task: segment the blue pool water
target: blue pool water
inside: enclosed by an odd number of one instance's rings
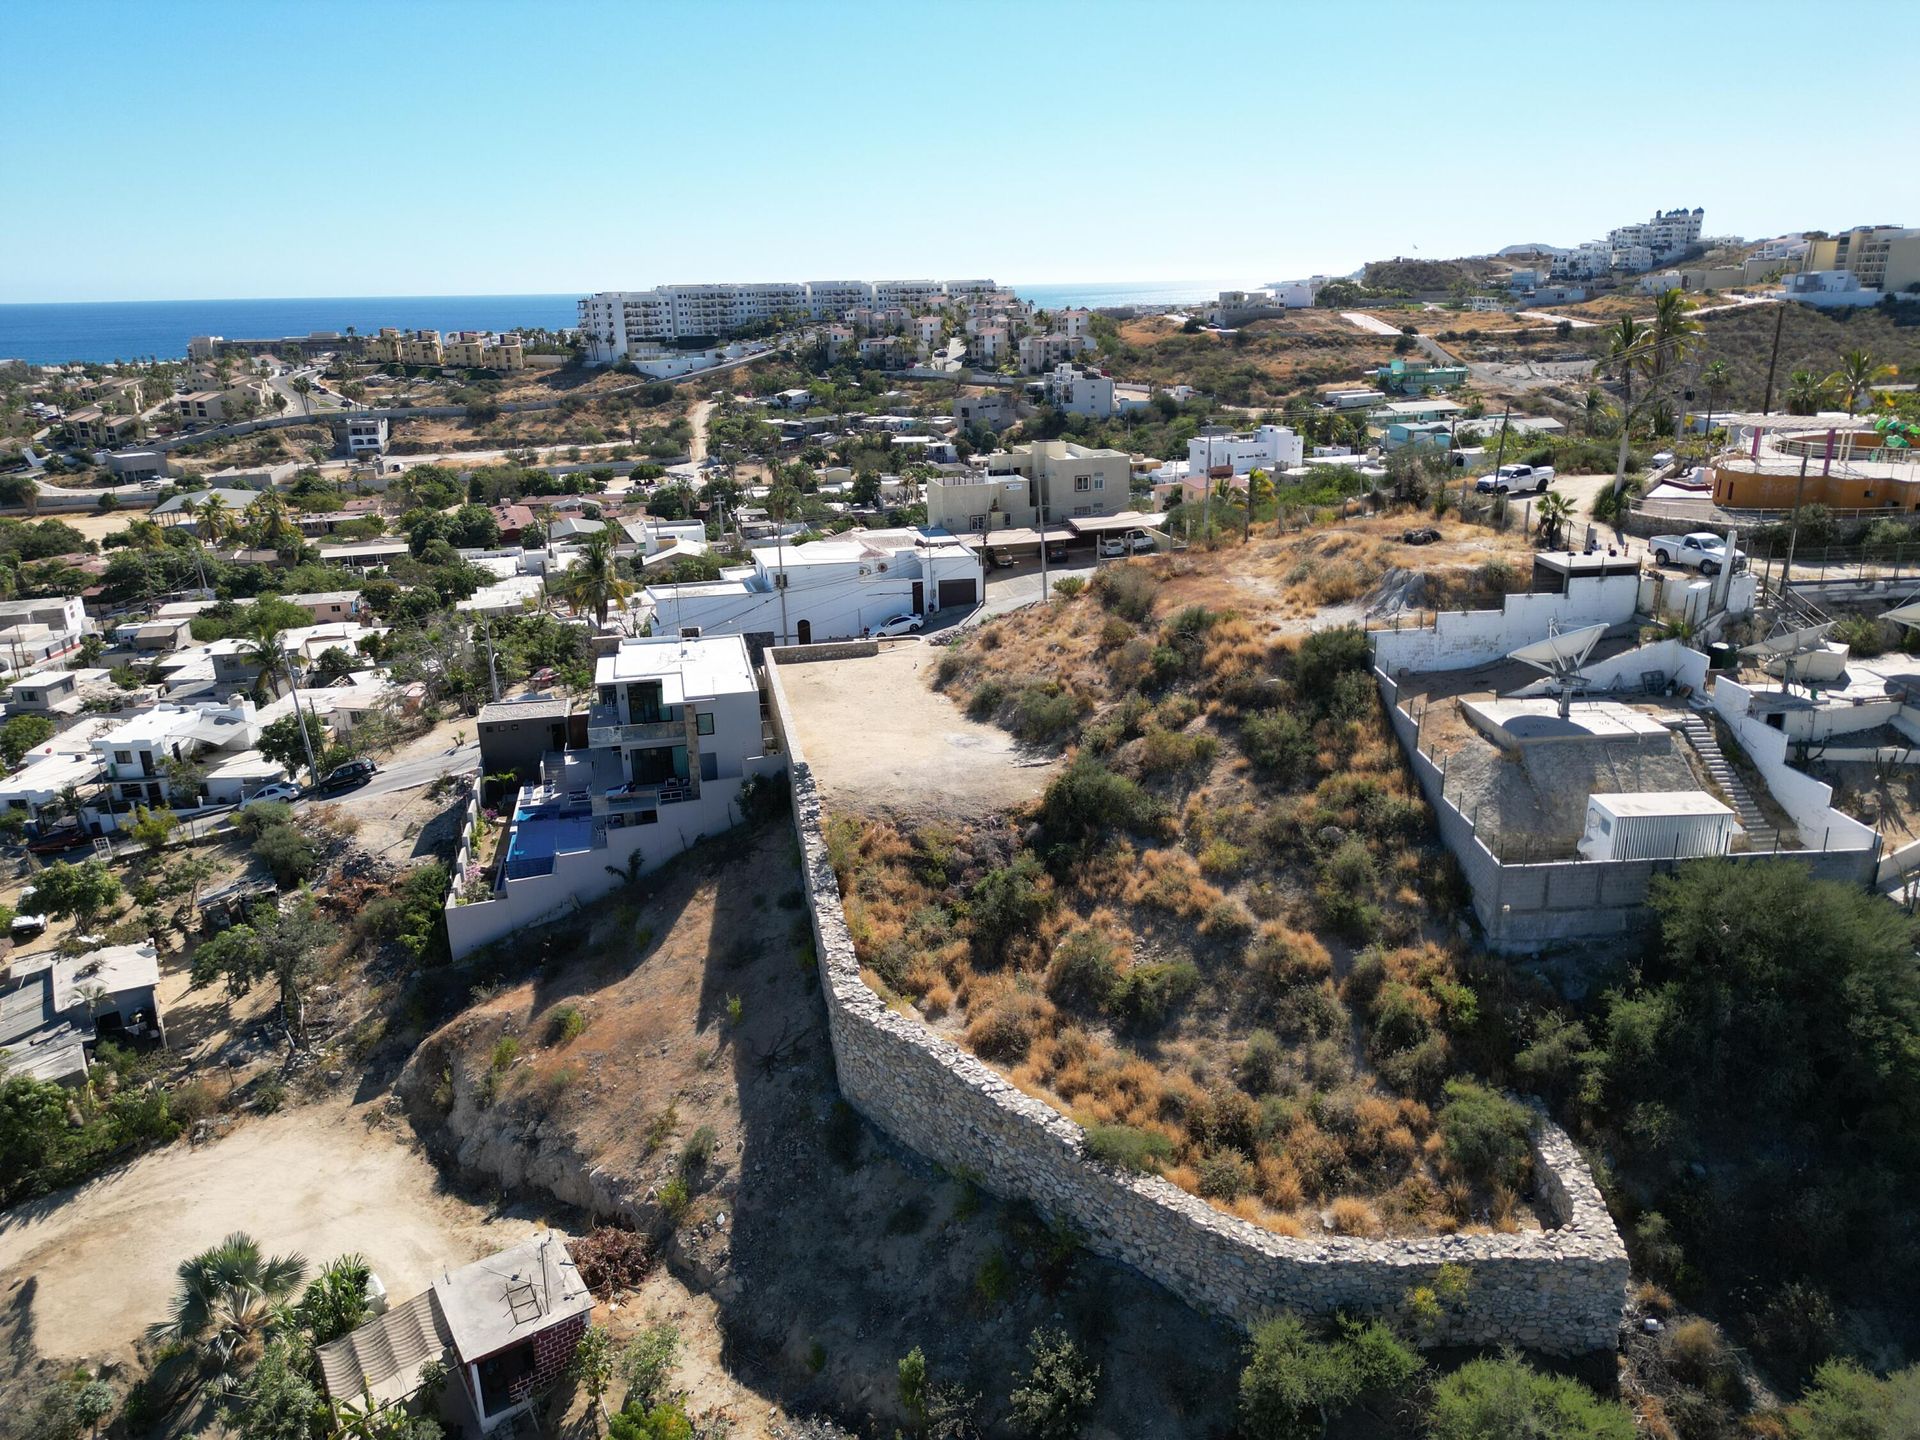
[[[561,811],[520,812],[517,816],[507,859],[507,875],[510,880],[553,872],[553,856],[562,853],[583,851],[591,847],[592,817],[590,809],[572,809]]]

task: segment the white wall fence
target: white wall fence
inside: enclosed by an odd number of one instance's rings
[[[1718,679],[1712,693],[1713,706],[1762,777],[1774,799],[1792,819],[1806,845],[1826,851],[1865,852],[1877,858],[1881,839],[1873,829],[1833,808],[1831,787],[1788,763],[1789,736],[1747,713],[1752,690],[1723,675]]]
[[[1505,953],[1534,954],[1557,944],[1625,938],[1644,933],[1653,918],[1646,902],[1654,876],[1675,871],[1681,860],[1588,861],[1583,859],[1514,863],[1501,860],[1480,838],[1472,818],[1446,794],[1446,770],[1422,748],[1419,717],[1399,704],[1399,688],[1383,668],[1376,668],[1376,677],[1394,729],[1422,791],[1434,811],[1442,841],[1459,862],[1489,949]],[[1818,877],[1866,886],[1874,879],[1878,854],[1877,835],[1825,806],[1837,824],[1801,833],[1808,848],[1732,855],[1726,858],[1751,864],[1781,859],[1806,865]],[[1812,793],[1795,786],[1789,814],[1812,803]],[[1819,789],[1824,807],[1829,788],[1791,771],[1798,780]],[[1812,848],[1816,836],[1823,848]]]
[[[1514,649],[1543,638],[1554,621],[1565,630],[1598,623],[1620,628],[1633,622],[1640,596],[1640,580],[1636,574],[1574,579],[1564,593],[1507,595],[1500,610],[1438,612],[1432,626],[1372,632],[1376,664],[1388,673],[1468,669],[1502,660]]]

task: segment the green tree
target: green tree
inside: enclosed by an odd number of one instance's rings
[[[1539,498],[1537,508],[1540,539],[1547,549],[1559,549],[1565,531],[1574,516],[1573,506],[1566,496],[1556,491],[1551,491]]]
[[[271,1340],[240,1391],[235,1408],[235,1420],[242,1440],[313,1440],[326,1414],[326,1404],[311,1374],[311,1351],[295,1337],[283,1335]]]
[[[1796,369],[1790,373],[1784,397],[1788,413],[1796,415],[1812,415],[1818,413],[1829,397],[1829,384],[1810,371],[1805,369]]]
[[[1654,339],[1633,316],[1623,316],[1608,332],[1605,348],[1596,370],[1611,371],[1618,379],[1622,393],[1619,445],[1612,491],[1616,502],[1625,485],[1625,476],[1633,417],[1637,411],[1634,402],[1634,381],[1636,376],[1649,369],[1654,353]]]
[[[25,713],[9,717],[0,728],[0,757],[9,768],[19,765],[28,752],[52,737],[55,732],[53,722],[45,716]]]
[[[592,534],[583,549],[580,560],[563,574],[561,588],[569,605],[575,612],[590,611],[595,616],[596,624],[605,627],[610,606],[624,603],[633,593],[633,584],[621,575],[615,551],[615,529],[610,525]]]
[[[911,1419],[916,1431],[924,1430],[927,1404],[928,1368],[922,1347],[916,1346],[897,1362],[897,1386],[900,1403]]]
[[[589,1325],[581,1337],[568,1366],[569,1374],[586,1392],[593,1406],[596,1434],[605,1415],[604,1397],[616,1371],[616,1353],[611,1335],[601,1326]]]
[[[1602,1399],[1572,1379],[1538,1373],[1517,1356],[1509,1352],[1496,1359],[1473,1360],[1436,1383],[1427,1418],[1433,1440],[1599,1440],[1633,1440],[1636,1431],[1631,1416],[1621,1406]]]
[[[349,1333],[365,1322],[371,1314],[368,1293],[371,1271],[368,1261],[358,1253],[336,1258],[324,1265],[302,1294],[296,1312],[297,1321],[307,1332],[315,1346],[324,1345]]]
[[[1024,1377],[1020,1377],[1010,1396],[1011,1417],[1016,1427],[1034,1440],[1073,1440],[1096,1403],[1099,1371],[1062,1330],[1036,1329],[1029,1338],[1028,1349],[1032,1364]]]
[[[1391,1395],[1406,1391],[1423,1368],[1418,1356],[1380,1323],[1342,1322],[1332,1337],[1317,1338],[1298,1317],[1281,1316],[1260,1324],[1254,1332],[1239,1383],[1239,1419],[1248,1440],[1310,1440],[1327,1433],[1331,1418],[1371,1395]]]
[[[1701,381],[1707,395],[1708,405],[1706,419],[1706,434],[1711,435],[1713,416],[1718,400],[1729,392],[1732,382],[1731,370],[1726,360],[1716,359],[1704,366],[1701,375]]]
[[[112,1386],[103,1380],[96,1378],[87,1381],[78,1388],[74,1396],[74,1411],[76,1419],[87,1427],[90,1435],[97,1436],[101,1424],[112,1414],[118,1400]]]
[[[58,1083],[25,1076],[0,1077],[0,1204],[9,1204],[38,1190],[49,1173],[57,1171],[76,1139],[68,1122],[69,1091]]]
[[[136,805],[128,828],[129,837],[154,856],[158,856],[178,828],[178,820],[169,808],[163,807],[156,809]]]
[[[1893,375],[1892,367],[1882,364],[1864,349],[1854,348],[1843,353],[1841,365],[1827,380],[1828,387],[1845,397],[1847,413],[1851,417],[1857,412],[1860,397],[1871,392],[1875,384]]]
[[[60,861],[45,868],[36,880],[39,890],[35,900],[44,913],[53,918],[72,917],[82,930],[89,928],[97,915],[118,903],[122,893],[120,883],[103,861],[88,860],[76,865]]]
[[[628,1383],[628,1405],[652,1406],[667,1393],[681,1345],[680,1331],[670,1323],[661,1323],[647,1328],[629,1344],[619,1360],[620,1371]]]
[[[309,754],[316,756],[326,749],[326,732],[323,723],[309,710],[302,709],[297,715],[292,713],[280,717],[262,728],[256,747],[264,757],[280,765],[290,775],[297,775],[301,768],[309,764]],[[319,777],[316,773],[312,778],[317,783]]]
[[[1837,1360],[1821,1365],[1799,1403],[1785,1413],[1792,1440],[1909,1440],[1920,1435],[1920,1366],[1911,1366],[1880,1380],[1851,1361]]]
[[[182,1262],[177,1269],[177,1283],[167,1319],[149,1328],[148,1337],[157,1344],[180,1343],[196,1367],[203,1383],[220,1395],[233,1395],[242,1377],[262,1358],[270,1335],[282,1320],[286,1299],[305,1277],[306,1261],[297,1254],[267,1257],[252,1237],[236,1231],[215,1246]]]

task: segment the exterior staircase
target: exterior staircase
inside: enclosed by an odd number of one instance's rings
[[[1767,851],[1775,848],[1779,840],[1778,831],[1768,820],[1737,771],[1721,750],[1712,724],[1701,715],[1688,715],[1681,725],[1681,732],[1700,758],[1712,780],[1729,799],[1746,834],[1750,851]]]

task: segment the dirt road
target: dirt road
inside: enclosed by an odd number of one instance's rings
[[[270,1253],[299,1252],[314,1266],[343,1253],[363,1253],[396,1300],[418,1293],[444,1264],[462,1264],[525,1238],[535,1227],[528,1220],[500,1218],[441,1191],[431,1162],[382,1124],[383,1109],[328,1102],[252,1121],[226,1137],[191,1149],[185,1142],[147,1156],[82,1187],[0,1214],[0,1295],[31,1276],[33,1333],[41,1354],[76,1359],[124,1355],[147,1325],[163,1318],[177,1263],[236,1230],[248,1232]]]
[[[930,688],[931,671],[941,653],[939,648],[915,641],[886,650],[876,657],[785,665],[779,673],[796,717],[799,743],[831,809],[930,818],[970,818],[1002,810],[1037,796],[1059,761],[1027,754],[1002,729],[968,719],[947,697]]]
[[[716,404],[710,399],[697,402],[690,413],[692,431],[689,446],[689,460],[696,465],[707,456],[707,438],[709,418]]]

